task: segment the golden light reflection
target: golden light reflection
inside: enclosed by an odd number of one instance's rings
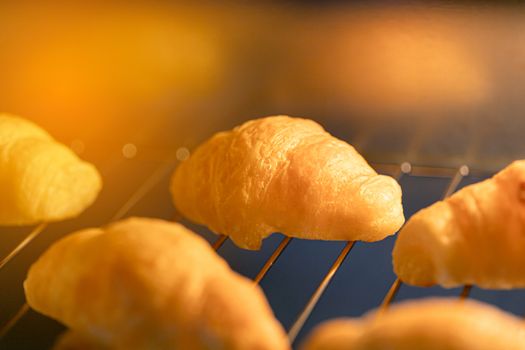
[[[136,145],[132,143],[126,143],[122,148],[122,153],[125,158],[130,159],[134,158],[137,155],[138,149]]]
[[[464,39],[455,35],[454,31],[439,22],[430,24],[420,20],[406,21],[401,23],[388,21],[372,23],[375,27],[365,29],[363,35],[367,35],[368,41],[360,48],[344,47],[342,59],[350,59],[355,51],[359,52],[354,64],[347,65],[347,70],[343,69],[348,75],[348,91],[355,94],[356,99],[370,103],[381,103],[398,108],[418,107],[422,105],[426,108],[444,105],[470,105],[479,104],[488,94],[488,77],[483,62],[470,50]]]
[[[225,57],[224,42],[214,34],[214,22],[205,17],[197,18],[189,8],[136,4],[52,5],[45,3],[13,3],[0,4],[0,22],[2,26],[0,37],[0,109],[11,111],[35,120],[60,137],[82,137],[87,133],[98,133],[102,142],[109,142],[114,133],[126,134],[128,130],[139,127],[146,119],[159,118],[177,111],[173,106],[184,106],[216,90],[223,74]]]
[[[487,33],[500,33],[506,24],[497,21],[502,13],[492,13],[490,8],[476,11],[466,8],[455,9],[435,7],[357,7],[342,11],[327,11],[316,15],[308,14],[313,21],[306,25],[298,26],[294,35],[310,39],[296,41],[294,55],[297,65],[291,73],[284,71],[285,78],[275,87],[276,98],[282,101],[293,96],[298,87],[299,94],[310,94],[313,101],[322,101],[326,104],[368,112],[385,117],[402,114],[409,117],[422,112],[428,115],[452,109],[466,109],[480,106],[492,98],[497,77],[494,73],[494,62],[486,50],[499,50],[506,44],[490,42]],[[291,80],[295,80],[294,86],[290,85]],[[508,14],[503,12],[504,18],[508,18]]]
[[[402,115],[409,118],[454,114],[449,111],[469,111],[473,115],[481,109],[495,109],[508,98],[520,101],[525,82],[525,11],[521,8],[472,7],[402,6],[348,6],[320,7],[272,5],[189,5],[143,2],[54,5],[44,2],[1,2],[0,7],[0,109],[35,120],[63,142],[70,144],[76,139],[84,141],[86,157],[95,151],[104,156],[109,143],[120,153],[123,143],[148,144],[153,133],[159,136],[153,141],[190,148],[214,131],[230,128],[245,119],[276,113],[298,114],[323,119],[338,114],[345,118],[374,116],[378,119]]]
[[[176,156],[177,160],[182,161],[183,161],[187,160],[190,156],[190,151],[185,147],[179,147],[176,152]]]
[[[434,26],[429,27],[423,23],[398,23],[369,23],[369,27],[351,35],[362,35],[367,39],[358,46],[350,39],[346,45],[345,39],[346,35],[342,36],[338,60],[341,64],[341,69],[334,84],[342,93],[346,93],[355,101],[362,104],[390,106],[394,109],[406,109],[412,107],[424,106],[430,108],[442,105],[470,105],[479,104],[487,96],[489,87],[487,73],[482,62],[469,50],[467,45],[459,40],[451,33],[447,35]],[[432,35],[437,31],[442,35]]]

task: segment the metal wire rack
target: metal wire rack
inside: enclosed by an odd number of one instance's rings
[[[490,175],[481,171],[472,171],[465,165],[458,168],[419,166],[406,162],[399,164],[371,164],[378,172],[391,175],[400,182],[406,178],[422,178],[445,179],[447,184],[440,197],[445,198],[452,194],[467,177],[472,177],[471,182],[475,182]],[[343,265],[355,245],[355,242],[347,242],[342,244],[338,254],[332,257],[328,256],[319,256],[318,260],[327,259],[332,262],[316,284],[313,290],[288,327],[288,335],[291,342],[297,344],[308,320],[316,308],[332,281]],[[176,163],[174,161],[160,164],[128,198],[120,207],[109,221],[115,221],[127,215],[133,207],[139,203],[144,197],[162,181],[166,179]],[[299,240],[289,237],[277,236],[278,242],[272,246],[253,278],[255,284],[263,283],[274,266],[278,266],[281,257],[285,256],[292,242]],[[30,245],[32,241],[46,230],[48,224],[44,223],[36,227],[0,260],[0,274],[5,266],[9,264],[16,264],[16,259],[19,254]],[[26,303],[18,306],[17,311],[8,315],[1,315],[6,319],[0,327],[0,348],[8,348],[4,340],[9,337],[11,331],[31,311]],[[375,294],[383,295],[382,302],[377,304],[384,310],[393,302],[402,286],[402,282],[396,278],[388,289],[374,291]],[[220,253],[226,243],[230,243],[228,237],[221,235],[210,242],[215,250]],[[461,290],[452,292],[462,299],[470,297],[471,286],[465,286]],[[283,306],[273,305],[275,311]],[[241,250],[234,249],[237,255]],[[280,288],[273,284],[272,288]],[[319,321],[313,319],[313,324]],[[373,244],[366,244],[367,248]],[[290,323],[285,321],[280,320],[284,323]],[[267,289],[263,284],[263,289]]]

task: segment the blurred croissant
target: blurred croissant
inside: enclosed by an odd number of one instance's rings
[[[467,284],[488,288],[500,289],[525,287],[525,161],[521,160],[513,163],[492,178],[464,188],[450,197],[416,213],[399,233],[393,252],[394,271],[404,283],[422,286],[437,284],[447,287],[452,287]]]
[[[309,350],[448,350],[525,350],[525,325],[523,321],[492,306],[478,302],[447,299],[428,299],[421,301],[409,301],[394,305],[384,313],[375,312],[367,315],[360,319],[340,319],[327,322],[317,327],[307,339],[302,349]]]
[[[57,142],[43,130],[29,121],[0,113],[0,225],[29,225],[41,222],[57,221],[77,216],[95,200],[101,188],[101,178],[94,166],[81,160],[68,148]]]
[[[99,343],[112,349],[261,349],[289,349],[287,338],[279,323],[274,317],[260,288],[251,281],[234,273],[205,240],[178,224],[153,219],[133,218],[110,225],[104,229],[86,229],[63,238],[48,249],[30,269],[24,285],[27,302],[33,309],[62,322],[76,332],[93,338],[92,344]]]
[[[400,188],[396,181],[390,177],[377,174],[357,152],[352,146],[332,136],[314,121],[283,116],[275,116],[250,121],[230,131],[218,133],[198,148],[189,159],[179,166],[172,179],[171,191],[176,208],[192,221],[207,225],[212,231],[230,236],[239,247],[250,249],[259,249],[263,238],[274,232],[307,239],[377,241],[395,233],[404,221]]]

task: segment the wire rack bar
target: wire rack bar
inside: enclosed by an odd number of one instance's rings
[[[443,199],[445,199],[452,195],[455,191],[464,177],[468,176],[469,173],[469,169],[466,165],[462,165],[456,172],[452,178],[443,196]]]
[[[381,311],[385,311],[389,306],[396,296],[402,284],[401,280],[397,277],[396,279],[389,289],[389,290],[386,295],[381,304],[380,309]]]
[[[442,198],[445,199],[454,193],[463,178],[469,174],[469,168],[465,165],[463,165],[456,170],[443,194]],[[380,307],[381,310],[384,311],[388,308],[395,298],[397,294],[403,283],[398,277],[389,289]],[[471,286],[464,286],[459,298],[463,299],[467,298],[470,292]]]
[[[167,175],[171,170],[173,166],[173,162],[163,164],[155,170],[129,198],[119,209],[115,214],[110,220],[110,222],[116,221],[122,218],[142,199]]]
[[[467,175],[470,175],[478,177],[485,177],[493,173],[488,171],[478,169],[474,169],[464,165],[460,167],[432,166],[420,165],[405,162],[401,164],[409,165],[411,169],[410,174],[414,176],[423,177],[427,177],[448,178],[452,177],[457,173],[459,169],[463,167],[463,171],[467,170],[468,171]],[[399,163],[387,163],[371,162],[370,164],[375,170],[380,169],[386,173],[393,174],[399,167]]]
[[[2,339],[12,328],[29,310],[29,305],[26,303],[24,303],[12,317],[4,324],[0,330],[0,339]]]
[[[41,223],[32,230],[17,246],[0,261],[0,270],[10,261],[17,255],[34,239],[42,232],[43,232],[48,225],[47,223]]]
[[[292,239],[293,238],[288,236],[283,238],[278,246],[269,258],[265,263],[262,268],[257,275],[254,280],[254,283],[259,284],[260,282],[266,275],[270,269],[282,253],[291,241]]]
[[[350,241],[346,243],[346,244],[321,282],[314,293],[311,297],[303,310],[288,332],[288,337],[291,343],[293,343],[302,328],[313,310],[317,304],[320,298],[329,284],[335,274],[344,261],[348,254],[351,250],[354,245],[354,241]]]
[[[228,236],[221,234],[216,241],[212,244],[212,248],[216,251],[223,245],[228,238]]]
[[[472,287],[472,285],[465,285],[462,290],[459,297],[462,300],[464,300],[468,298],[470,294]]]

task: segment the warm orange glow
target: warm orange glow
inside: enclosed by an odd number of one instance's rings
[[[518,19],[509,16],[510,9],[487,8],[483,10],[471,11],[467,8],[451,9],[436,7],[367,7],[307,14],[312,21],[306,25],[298,27],[295,37],[308,39],[294,42],[293,58],[297,65],[291,70],[283,70],[284,78],[275,86],[274,95],[285,105],[297,94],[309,94],[311,101],[322,101],[326,104],[387,117],[393,114],[403,114],[408,117],[415,114],[436,115],[441,111],[476,108],[491,100],[501,71],[495,64],[504,64],[499,57],[495,59],[489,50],[505,52],[510,47],[517,47],[516,43],[524,39],[517,28],[525,29]],[[513,42],[493,41],[487,32],[499,38],[512,34]],[[516,27],[514,32],[505,33],[508,24],[501,19],[512,19]]]
[[[372,6],[310,7],[255,4],[251,6],[223,5],[184,5],[167,3],[59,4],[5,2],[0,4],[0,109],[35,120],[63,142],[71,145],[75,139],[83,142],[82,152],[90,153],[95,146],[103,156],[109,144],[118,154],[125,143],[134,143],[142,147],[142,134],[163,133],[160,139],[174,144],[174,149],[191,146],[214,131],[231,127],[244,119],[275,113],[299,114],[320,118],[334,114],[363,119],[372,115],[380,119],[398,115],[409,117],[452,115],[451,111],[475,116],[477,110],[497,109],[509,99],[520,100],[525,80],[525,11],[519,7],[434,7]]]
[[[470,51],[467,44],[445,28],[437,28],[435,24],[431,26],[419,20],[393,21],[375,21],[365,24],[357,31],[341,36],[339,43],[340,50],[334,58],[341,67],[334,85],[340,88],[340,93],[347,93],[350,98],[358,103],[373,106],[378,104],[396,109],[404,109],[425,106],[425,108],[443,105],[470,105],[479,104],[488,94],[488,78],[484,65],[474,53]],[[355,41],[355,37],[362,37],[358,45]]]
[[[214,23],[206,18],[195,19],[191,9],[158,7],[150,5],[73,5],[68,7],[34,3],[15,5],[0,5],[0,20],[2,24],[0,66],[0,110],[8,110],[35,120],[63,138],[85,137],[86,133],[98,133],[100,139],[111,142],[114,132],[125,134],[126,127],[137,128],[145,118],[158,118],[170,114],[216,90],[224,72],[225,51],[223,39],[215,37]]]

